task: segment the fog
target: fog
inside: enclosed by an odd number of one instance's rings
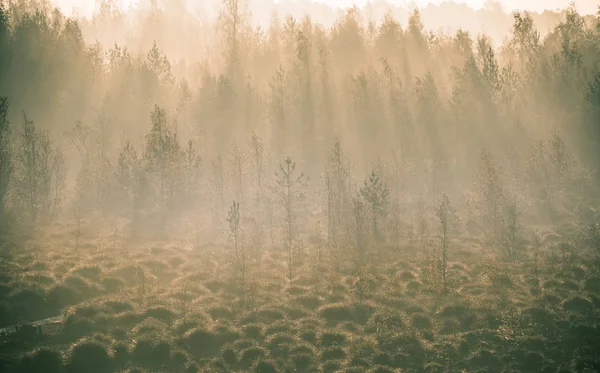
[[[488,289],[504,307],[525,308],[518,302],[541,302],[539,264],[550,278],[564,255],[593,276],[598,258],[597,170],[600,161],[600,20],[588,3],[539,12],[509,12],[493,1],[476,8],[450,2],[419,7],[376,3],[334,8],[323,3],[231,0],[203,2],[141,0],[126,8],[111,0],[99,1],[90,14],[65,13],[46,0],[0,0],[0,227],[3,245],[25,263],[30,256],[56,264],[62,254],[76,262],[106,260],[104,271],[118,264],[109,257],[121,255],[123,268],[137,265],[131,288],[147,290],[144,273],[152,272],[157,280],[181,286],[183,273],[217,278],[236,288],[230,300],[222,293],[210,295],[211,302],[223,302],[242,315],[251,288],[266,291],[254,307],[280,296],[262,287],[261,276],[284,280],[331,302],[381,305],[385,297],[377,275],[386,267],[394,281],[400,265],[414,276],[418,289],[427,288],[423,295],[457,293],[466,279],[462,269],[488,259],[497,264],[498,276],[535,277],[535,286],[522,281],[525,300],[511,300]],[[51,285],[43,286],[43,303],[51,316],[81,302],[119,295],[90,286],[74,302],[48,305]],[[356,276],[356,291],[337,298],[332,295],[343,276]],[[51,284],[64,284],[68,263],[47,271]],[[6,280],[23,287],[27,264],[19,264],[18,275]],[[171,269],[165,274],[146,262],[143,254]],[[7,316],[16,323],[18,311],[7,297]],[[159,303],[165,289],[156,284],[153,300]],[[475,292],[456,302],[480,303]],[[548,250],[547,262],[537,257],[540,247]],[[147,297],[135,309],[151,307]],[[560,367],[572,364],[563,355]],[[560,293],[561,302],[574,294]]]

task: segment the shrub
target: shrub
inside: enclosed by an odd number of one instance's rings
[[[354,321],[355,317],[354,313],[351,307],[347,305],[338,303],[324,306],[319,311],[320,316],[324,319],[329,323],[338,323],[348,321]]]
[[[17,368],[17,373],[58,373],[62,372],[63,366],[63,362],[61,354],[56,351],[44,348],[43,348],[36,351],[32,354],[23,358]]]
[[[589,292],[596,293],[600,293],[600,278],[596,277],[595,278],[591,278],[585,281],[584,288],[584,290]]]
[[[111,293],[115,293],[119,291],[124,287],[124,283],[121,279],[113,277],[106,277],[102,279],[101,283],[104,288],[105,291]]]
[[[172,322],[175,318],[175,314],[170,310],[164,307],[156,307],[154,308],[150,308],[145,312],[145,316],[154,318],[168,323]]]
[[[154,344],[152,340],[146,339],[137,340],[132,352],[132,357],[135,361],[141,365],[148,366],[153,364],[154,360],[154,355],[153,357],[154,349]]]
[[[112,313],[119,313],[133,310],[133,306],[131,303],[122,301],[106,301],[104,304],[105,307],[109,309]]]
[[[75,304],[81,302],[83,298],[81,294],[77,291],[69,287],[63,285],[59,285],[52,288],[48,293],[47,297],[48,305],[57,309],[61,309],[69,305]]]
[[[314,358],[311,354],[307,353],[300,353],[293,355],[292,359],[295,370],[300,372],[315,371],[315,363]]]
[[[216,355],[220,350],[221,345],[219,337],[217,334],[211,331],[202,329],[194,329],[187,332],[185,339],[190,348],[190,351],[197,357],[201,358]]]
[[[310,310],[313,310],[321,306],[322,302],[322,301],[318,296],[310,295],[300,295],[295,298],[295,302],[306,308]]]
[[[320,335],[319,340],[321,346],[324,347],[340,346],[345,344],[346,342],[346,337],[344,334],[336,332],[325,332]]]
[[[271,323],[284,319],[284,314],[281,310],[271,309],[262,309],[264,310],[259,310],[255,315],[258,322]]]
[[[264,348],[260,347],[249,347],[242,352],[241,356],[240,363],[242,367],[247,368],[251,366],[255,362],[267,356],[267,352]]]
[[[129,348],[127,345],[123,343],[119,343],[113,347],[113,354],[115,362],[116,363],[118,367],[123,367],[129,359]]]
[[[171,346],[168,342],[162,341],[157,344],[154,348],[152,358],[154,365],[159,366],[164,366],[170,364],[171,360]]]
[[[229,308],[221,306],[217,306],[215,307],[211,307],[208,311],[209,315],[214,319],[212,320],[231,320],[233,317],[233,313]]]
[[[236,351],[232,348],[227,348],[222,351],[221,357],[227,364],[232,365],[236,364],[237,362],[237,356]]]
[[[96,266],[89,266],[87,267],[82,267],[75,270],[72,272],[74,273],[81,276],[82,277],[93,280],[99,280],[102,273],[102,271],[100,267]]]
[[[592,311],[594,307],[592,303],[587,299],[580,297],[576,296],[568,300],[563,303],[563,310],[567,311],[579,313],[586,313]]]
[[[427,316],[421,313],[418,313],[412,316],[412,325],[418,329],[431,329],[432,325],[432,323],[431,319]]]
[[[69,363],[67,367],[67,372],[72,373],[106,373],[112,371],[112,362],[106,349],[103,345],[95,342],[85,342],[77,344],[71,351]]]
[[[334,360],[341,360],[345,359],[346,355],[345,351],[342,349],[338,347],[331,347],[324,349],[321,353],[321,358],[323,361]]]
[[[325,373],[331,373],[342,370],[342,362],[341,362],[337,360],[331,360],[329,361],[325,361],[322,365],[322,372]]]
[[[93,330],[93,326],[92,322],[88,319],[72,314],[66,317],[61,334],[69,340],[74,340],[90,334],[91,334]]]
[[[295,337],[285,334],[282,333],[271,336],[268,341],[267,346],[272,356],[277,357],[285,357],[289,352],[296,341]]]
[[[279,370],[276,363],[272,360],[259,360],[254,364],[253,369],[252,369],[254,373],[275,373],[279,372]]]
[[[367,373],[394,373],[395,371],[393,369],[383,365],[376,365],[367,371]]]
[[[262,339],[263,333],[263,326],[260,324],[250,324],[243,326],[242,330],[245,336],[253,339],[258,340]]]
[[[188,363],[189,359],[189,358],[186,352],[177,350],[172,352],[171,355],[170,359],[173,367],[178,371],[182,369]]]

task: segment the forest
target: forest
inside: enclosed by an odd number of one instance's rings
[[[302,16],[272,12],[267,25],[255,21],[250,0],[219,0],[215,17],[201,17],[180,1],[141,0],[136,8],[124,9],[113,0],[101,0],[92,16],[67,15],[47,0],[0,0],[0,371],[24,373],[187,372],[337,372],[360,373],[415,372],[600,372],[600,192],[600,14],[581,14],[574,4],[560,11],[506,13],[493,1],[478,13],[455,4],[454,22],[460,25],[460,11],[471,25],[453,30],[426,27],[425,9],[411,8],[403,21],[391,7],[376,19],[368,6],[345,8],[331,23],[315,21],[324,8],[315,5]],[[485,14],[508,28],[482,31],[470,22]]]

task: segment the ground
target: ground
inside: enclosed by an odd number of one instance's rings
[[[320,263],[311,239],[294,256],[295,275],[291,285],[287,278],[286,252],[278,246],[248,249],[247,273],[243,281],[230,264],[231,250],[227,245],[208,244],[200,247],[181,242],[113,240],[108,236],[82,237],[77,247],[68,226],[28,239],[6,240],[0,270],[0,327],[59,316],[60,324],[44,329],[43,336],[5,336],[0,351],[2,372],[455,372],[600,372],[598,353],[600,344],[600,282],[596,257],[581,240],[563,238],[576,228],[547,229],[543,232],[537,279],[531,249],[524,246],[515,262],[509,262],[480,235],[454,234],[449,248],[448,293],[441,293],[437,273],[419,241],[407,238],[397,247],[372,245],[362,277],[358,276],[348,250],[329,251],[326,246]],[[434,234],[425,249],[436,246]]]

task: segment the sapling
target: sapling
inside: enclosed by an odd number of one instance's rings
[[[234,201],[231,206],[228,213],[227,221],[229,225],[230,233],[231,237],[233,241],[234,257],[235,266],[236,266],[240,273],[241,279],[241,285],[243,289],[245,282],[245,272],[246,268],[245,257],[245,253],[243,247],[240,242],[240,206],[239,202]]]
[[[187,203],[190,203],[195,192],[199,182],[202,163],[202,157],[196,153],[196,150],[191,139],[188,141],[188,145],[184,153],[185,164],[186,172],[186,181],[185,194]]]
[[[491,227],[492,234],[492,238],[496,243],[501,237],[501,220],[502,206],[504,198],[503,190],[497,168],[493,161],[491,153],[485,148],[480,155],[480,167],[475,181],[475,185],[477,189],[480,205],[481,212],[485,223]]]
[[[364,181],[364,185],[360,189],[360,194],[370,208],[372,228],[372,234],[376,241],[380,241],[381,239],[378,224],[379,218],[384,218],[387,216],[389,203],[388,199],[389,191],[387,187],[380,179],[379,175],[373,170],[368,178]]]
[[[342,150],[340,140],[336,139],[326,170],[324,178],[326,189],[328,224],[328,245],[331,247],[337,245],[337,232],[339,228],[344,226],[345,215],[348,211],[347,207],[348,205],[350,175],[348,163],[345,155]]]
[[[216,189],[220,202],[221,212],[217,215],[221,215],[224,210],[224,184],[223,171],[222,158],[219,156],[217,159],[212,161],[212,168],[214,188]]]
[[[75,243],[75,248],[79,248],[80,239],[81,235],[82,217],[81,209],[80,204],[77,204],[77,206],[74,214],[75,222],[75,231],[74,233],[76,242]]]
[[[254,132],[250,140],[250,145],[256,180],[255,179],[256,185],[256,223],[259,231],[261,230],[262,224],[262,218],[261,214],[264,195],[263,185],[264,171],[264,148],[262,138],[255,133]]]
[[[353,221],[354,219],[353,229],[355,233],[355,264],[358,277],[357,288],[360,303],[362,301],[364,293],[363,288],[363,278],[365,266],[368,231],[367,226],[367,207],[363,199],[358,196],[352,200],[353,208]]]
[[[425,210],[425,199],[422,192],[418,197],[417,204],[416,218],[417,220],[417,230],[419,238],[421,249],[423,252],[425,249],[425,241],[426,239],[428,226],[427,222],[427,218]]]
[[[244,155],[241,149],[236,145],[235,145],[233,150],[231,154],[231,159],[230,161],[233,173],[232,172],[235,183],[236,198],[243,204],[244,202],[244,194],[243,177],[244,159]]]
[[[535,279],[538,284],[539,282],[539,254],[541,246],[541,240],[539,232],[535,231],[533,232],[532,243],[533,266],[533,274]]]
[[[520,230],[521,230],[520,215],[517,203],[513,198],[505,202],[505,209],[504,230],[501,241],[505,249],[509,261],[514,261],[516,258],[516,254],[518,249]]]
[[[443,194],[435,210],[436,216],[439,220],[441,232],[441,248],[442,254],[441,263],[441,268],[443,291],[447,292],[447,282],[446,278],[449,237],[449,230],[454,214],[454,210],[450,203],[448,196]]]
[[[306,188],[309,178],[303,173],[298,174],[296,168],[296,164],[289,155],[280,166],[278,171],[275,172],[276,186],[275,192],[280,204],[284,210],[284,239],[288,257],[288,264],[289,280],[291,284],[293,277],[293,267],[292,262],[294,241],[297,239],[297,229],[296,225],[297,203],[303,200],[305,196],[304,189]]]

